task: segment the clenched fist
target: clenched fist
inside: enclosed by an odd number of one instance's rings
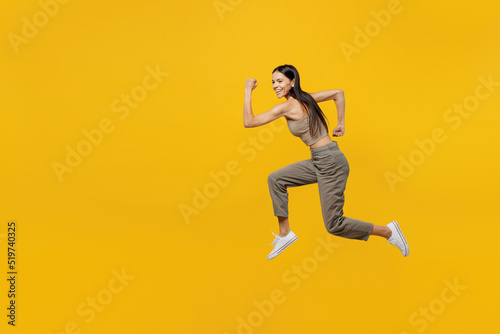
[[[245,87],[246,90],[250,90],[251,91],[257,87],[257,80],[251,78],[246,80]]]
[[[344,125],[339,125],[333,130],[332,135],[335,137],[343,136],[345,132],[345,128]]]

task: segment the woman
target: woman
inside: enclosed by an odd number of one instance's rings
[[[328,134],[328,126],[326,122],[326,118],[317,103],[333,99],[336,105],[338,117],[338,123],[332,133],[334,137],[342,136],[345,130],[344,125],[344,115],[345,103],[343,91],[338,89],[322,91],[315,93],[308,93],[301,90],[299,74],[296,68],[291,65],[283,65],[275,68],[272,73],[272,84],[278,98],[286,97],[286,101],[275,106],[271,110],[257,115],[253,114],[251,103],[252,92],[257,86],[257,80],[247,78],[245,88],[244,115],[244,124],[245,128],[261,126],[284,116],[292,134],[300,138],[310,147],[311,159],[304,160],[282,168],[270,174],[268,178],[268,184],[273,205],[274,215],[278,217],[279,227],[279,235],[274,234],[274,248],[267,258],[272,259],[297,240],[297,236],[290,229],[288,215],[288,197],[287,188],[309,184],[318,183],[323,218],[327,231],[336,236],[367,241],[370,235],[378,236],[387,238],[388,244],[397,246],[405,258],[409,253],[408,245],[397,222],[393,221],[384,226],[370,223],[343,216],[344,193],[349,172],[349,165],[343,153],[339,150],[337,142],[333,141]]]

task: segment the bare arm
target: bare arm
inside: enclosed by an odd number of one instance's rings
[[[344,125],[345,105],[345,99],[343,90],[339,90],[341,91],[333,97],[334,101],[336,105],[338,120],[338,124]]]
[[[331,90],[327,90],[314,93],[309,93],[315,100],[317,102],[321,102],[330,100],[338,98],[341,94],[343,97],[343,90],[337,89],[333,89]]]
[[[342,136],[345,131],[345,102],[344,91],[339,89],[330,90],[322,91],[315,93],[310,93],[313,98],[314,98],[316,102],[320,102],[329,100],[333,99],[336,105],[337,113],[337,121],[338,119],[337,127],[333,131],[333,136]]]
[[[290,105],[285,102],[279,104],[275,106],[270,110],[266,112],[256,115],[253,114],[251,103],[252,92],[257,86],[256,79],[247,79],[245,89],[244,109],[243,112],[244,127],[247,128],[260,126],[268,123],[280,117],[285,115]]]

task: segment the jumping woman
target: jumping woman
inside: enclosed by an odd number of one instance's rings
[[[257,115],[253,114],[251,103],[252,92],[257,86],[257,80],[251,78],[246,80],[243,117],[245,128],[261,126],[282,117],[286,119],[290,132],[301,139],[310,148],[311,158],[288,165],[271,173],[268,177],[268,184],[273,206],[274,214],[278,219],[279,227],[279,235],[274,234],[274,248],[266,258],[271,260],[298,239],[295,233],[290,229],[288,215],[288,195],[287,188],[317,183],[319,192],[323,219],[328,233],[341,237],[367,241],[370,235],[385,237],[390,245],[395,245],[405,257],[409,255],[409,246],[396,220],[386,225],[378,225],[343,216],[344,193],[349,172],[348,160],[339,149],[337,142],[332,140],[328,134],[328,127],[325,116],[317,103],[334,99],[336,106],[338,123],[331,133],[335,138],[344,135],[345,127],[344,122],[345,102],[343,90],[338,89],[322,91],[315,93],[307,93],[301,89],[299,74],[294,66],[285,64],[274,69],[272,73],[272,84],[278,98],[286,97],[286,101],[275,106],[268,111]]]

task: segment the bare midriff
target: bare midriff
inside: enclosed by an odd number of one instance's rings
[[[320,147],[322,146],[330,143],[333,142],[329,135],[326,135],[326,136],[322,138],[317,142],[311,145],[310,148],[314,149],[315,148]]]

